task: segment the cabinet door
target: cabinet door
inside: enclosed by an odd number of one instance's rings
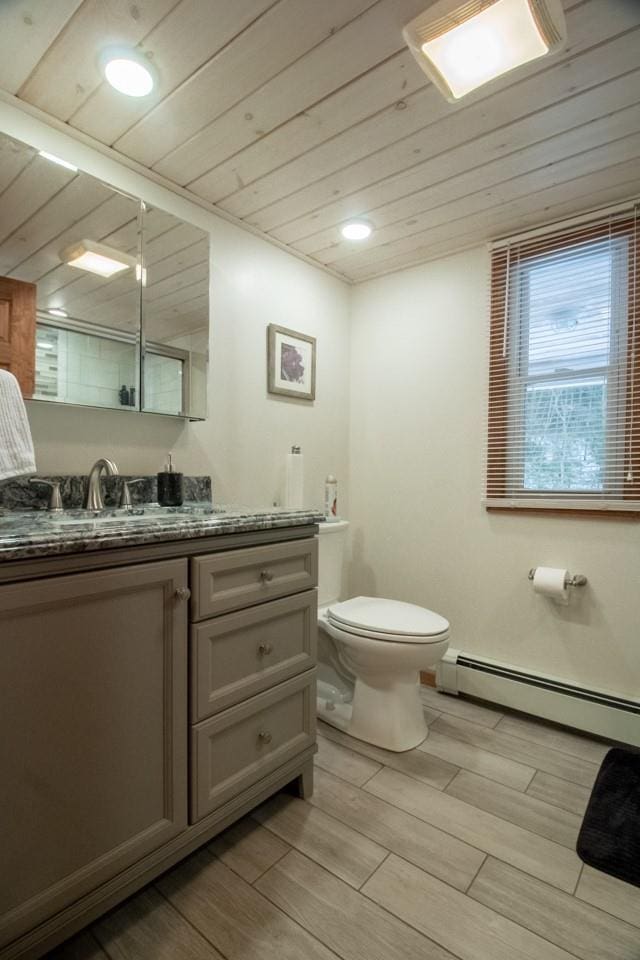
[[[187,823],[186,740],[187,736],[186,669],[187,602],[176,592],[187,585],[187,561],[175,560],[0,587],[0,824],[0,946],[118,873],[183,830]]]
[[[35,366],[36,300],[36,285],[6,277],[0,277],[0,367],[13,373],[19,383],[23,396],[30,397],[34,390]]]

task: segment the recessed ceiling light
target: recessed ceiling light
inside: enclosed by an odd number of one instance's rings
[[[46,310],[48,314],[56,317],[67,318],[69,314],[64,309],[60,308],[50,308]]]
[[[471,3],[458,0],[439,0],[405,27],[403,33],[405,40],[422,69],[448,100],[453,102],[493,79],[519,66],[560,49],[566,38],[566,28],[561,0],[491,0]]]
[[[105,245],[84,239],[64,249],[60,254],[61,261],[69,265],[108,278],[115,274],[136,267],[136,258]]]
[[[363,240],[369,237],[372,232],[372,225],[365,220],[355,220],[345,223],[341,228],[341,232],[343,237],[348,240]]]
[[[105,77],[111,86],[119,92],[132,97],[144,97],[151,93],[155,84],[154,72],[147,58],[135,49],[108,49],[101,58]]]
[[[51,343],[41,341],[37,341],[36,344],[37,347],[44,350],[48,350],[53,349],[53,344]]]
[[[39,155],[44,158],[48,160],[64,167],[74,172],[78,171],[77,167],[71,163],[57,156],[46,151],[39,151]]]

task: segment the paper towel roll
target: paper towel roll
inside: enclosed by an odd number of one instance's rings
[[[533,583],[534,591],[550,598],[560,604],[567,605],[569,601],[569,593],[566,584],[568,577],[568,573],[566,569],[543,567],[537,567],[534,574]]]
[[[285,498],[284,507],[291,509],[303,509],[303,498],[304,461],[300,446],[294,445],[287,457],[286,469]]]

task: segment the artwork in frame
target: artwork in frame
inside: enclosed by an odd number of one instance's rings
[[[270,393],[313,401],[315,394],[316,338],[273,324],[268,325],[268,389]]]

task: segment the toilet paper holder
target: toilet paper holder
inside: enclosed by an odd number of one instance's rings
[[[580,574],[565,577],[565,587],[581,587],[587,585],[587,576]],[[530,568],[528,575],[528,580],[533,581],[536,572],[536,568]]]

